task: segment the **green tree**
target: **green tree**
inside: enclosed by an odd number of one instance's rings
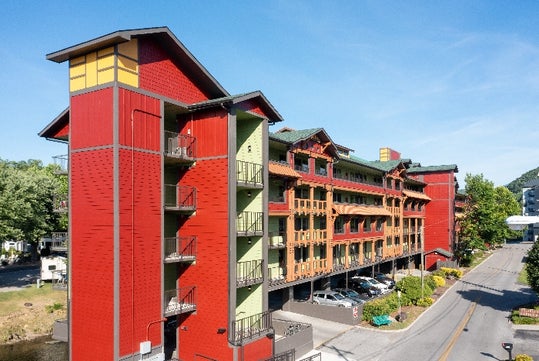
[[[535,242],[531,249],[528,252],[526,263],[527,279],[530,286],[536,293],[539,293],[539,242]]]
[[[60,215],[53,210],[53,198],[59,191],[62,185],[59,177],[54,174],[56,165],[43,167],[41,161],[33,160],[18,162],[5,161],[0,159],[0,239],[26,240],[32,245],[34,250],[41,237],[49,234],[53,231],[63,230],[60,226]]]
[[[465,179],[466,183],[465,189],[467,196],[464,212],[464,217],[461,222],[459,250],[456,251],[460,257],[464,256],[464,250],[469,249],[484,249],[489,245],[502,244],[505,239],[514,237],[515,233],[506,226],[505,219],[509,216],[520,213],[520,207],[513,195],[506,187],[494,187],[493,183],[485,179],[482,174],[478,175],[467,174]]]

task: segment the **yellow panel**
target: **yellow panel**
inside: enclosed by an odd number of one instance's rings
[[[390,149],[388,148],[380,148],[380,149],[379,153],[380,161],[389,161],[390,159]]]
[[[86,60],[84,55],[76,58],[70,59],[70,66],[78,65],[80,64],[84,64]]]
[[[87,60],[86,63],[86,76],[87,80],[86,83],[87,87],[91,87],[97,85],[97,53],[93,52],[95,53],[90,53],[86,55]]]
[[[118,70],[118,81],[125,84],[130,85],[134,87],[138,87],[138,75],[124,70],[120,68]]]
[[[85,74],[86,68],[84,63],[81,64],[71,65],[69,70],[69,74],[70,78],[78,77],[86,75]]]
[[[138,72],[138,64],[137,62],[127,58],[120,55],[118,57],[118,67],[121,68],[132,71],[133,72]]]
[[[114,67],[114,54],[111,54],[103,57],[99,57],[98,55],[97,64],[97,68],[98,70],[102,70],[106,68],[110,68]]]
[[[114,68],[109,68],[98,72],[98,84],[102,84],[114,81]]]
[[[118,53],[132,59],[138,60],[138,44],[137,39],[136,39],[131,40],[131,41],[119,44],[118,47]]]
[[[105,57],[110,55],[114,55],[114,47],[111,47],[107,48],[100,50],[97,52],[97,56],[98,58]]]
[[[79,77],[70,80],[70,91],[72,92],[85,88],[85,77]]]

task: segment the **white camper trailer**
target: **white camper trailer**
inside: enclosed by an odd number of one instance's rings
[[[49,256],[41,257],[41,281],[47,281],[64,282],[67,272],[67,258],[63,255],[57,254],[53,254]]]

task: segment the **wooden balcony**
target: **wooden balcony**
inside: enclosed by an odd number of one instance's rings
[[[189,164],[195,162],[196,152],[196,138],[191,136],[169,131],[165,131],[165,150],[164,154],[165,164]]]
[[[164,298],[165,303],[164,314],[165,317],[196,311],[196,286],[189,286],[171,290],[165,291]]]
[[[261,337],[265,337],[271,331],[273,331],[271,314],[267,311],[240,319],[232,321],[229,334],[229,342],[234,345],[240,346],[250,341]]]
[[[191,262],[195,261],[196,257],[196,243],[197,239],[196,236],[191,236],[187,237],[169,237],[165,238],[164,253],[164,263],[187,262]]]
[[[237,262],[236,267],[236,287],[245,287],[261,283],[263,282],[263,260],[248,260],[250,261]]]
[[[196,211],[196,187],[165,184],[165,210],[170,212],[187,213],[191,213]]]

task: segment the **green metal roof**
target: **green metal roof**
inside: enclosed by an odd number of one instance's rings
[[[456,164],[453,164],[449,165],[427,166],[411,167],[407,169],[407,173],[421,173],[432,172],[451,171],[458,172],[458,168]]]
[[[321,131],[325,132],[323,128],[311,128],[313,129],[293,130],[287,130],[282,132],[274,133],[270,133],[270,138],[271,138],[289,143],[295,143],[299,141],[307,139],[312,136]]]

